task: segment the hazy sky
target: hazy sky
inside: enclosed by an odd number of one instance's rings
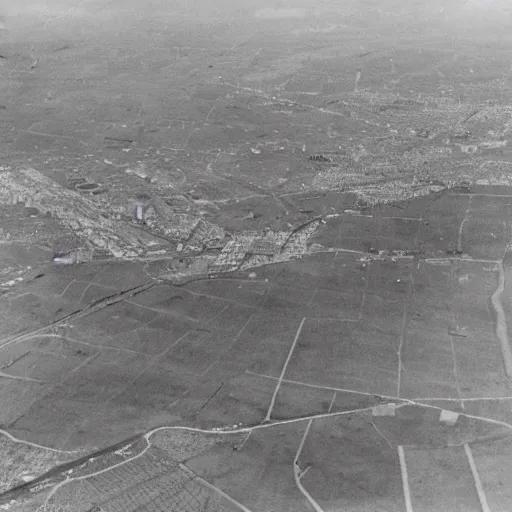
[[[66,23],[83,21],[88,26],[101,25],[115,18],[121,11],[125,17],[138,19],[165,18],[169,23],[183,21],[190,23],[226,21],[235,23],[239,21],[288,18],[293,19],[316,17],[321,22],[354,24],[374,28],[381,26],[384,31],[394,26],[438,28],[442,32],[454,32],[468,37],[474,34],[499,35],[508,38],[508,29],[512,28],[512,0],[295,0],[0,0],[0,17],[3,21],[5,29],[18,32],[38,26],[60,25],[60,30],[66,30]]]

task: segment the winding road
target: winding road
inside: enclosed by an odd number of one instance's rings
[[[498,287],[491,297],[491,301],[496,314],[496,334],[501,346],[503,360],[506,374],[509,378],[512,377],[512,352],[508,337],[507,323],[504,309],[501,300],[501,296],[504,291],[505,285],[505,271],[503,262],[499,262],[498,268],[499,274],[498,283]]]

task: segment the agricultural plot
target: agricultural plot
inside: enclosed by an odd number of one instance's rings
[[[461,237],[460,236],[462,250],[474,258],[479,259],[498,260],[502,258],[509,241],[509,236],[510,230],[508,210],[505,208],[499,215],[493,216],[492,212],[482,212],[482,216],[478,216],[470,211],[469,218],[462,228]]]
[[[507,396],[509,389],[503,366],[501,346],[494,336],[494,314],[488,299],[496,291],[497,264],[449,258],[405,259],[387,255],[372,259],[337,247],[335,252],[320,252],[298,260],[257,268],[255,280],[241,276],[197,281],[181,287],[160,285],[65,324],[62,329],[5,347],[3,352],[9,375],[25,380],[8,385],[33,390],[24,400],[3,408],[14,432],[27,433],[38,417],[39,442],[56,443],[58,438],[71,448],[86,439],[83,431],[100,432],[91,423],[109,419],[104,444],[115,440],[116,427],[129,434],[129,422],[143,430],[167,421],[195,421],[207,427],[232,423],[255,424],[268,417],[275,419],[348,410],[353,405],[376,403],[371,395],[425,400],[460,408],[460,400]],[[49,280],[32,283],[32,297],[37,296],[38,286],[83,304],[87,293],[105,286],[105,294],[112,295],[109,274],[101,264],[96,271],[79,267],[83,275],[63,280],[69,269],[63,268],[53,286]],[[463,221],[459,213],[468,209],[471,197],[447,197],[428,202],[420,198],[422,215],[433,215],[433,207]],[[398,225],[424,226],[418,221],[344,215],[345,230],[356,221],[380,228],[375,232],[384,233],[387,222],[393,239]],[[131,284],[136,286],[143,281],[133,271],[135,263],[114,265],[111,275],[134,275]],[[57,410],[68,420],[61,426],[52,411]],[[422,228],[413,235],[422,244]],[[146,411],[144,418],[136,419],[136,411]],[[472,207],[482,209],[474,197]],[[28,309],[31,301],[17,304]]]
[[[465,196],[457,196],[443,195],[429,205],[428,212],[425,217],[418,234],[420,248],[427,254],[434,257],[445,257],[448,251],[455,251],[459,250],[459,238],[460,228],[465,218],[470,207],[470,198]]]
[[[476,467],[481,479],[482,485],[490,510],[506,510],[510,501],[510,456],[511,442],[508,438],[482,444],[476,444],[471,448]]]
[[[187,466],[199,475],[223,490],[231,496],[244,504],[251,510],[263,510],[273,507],[287,512],[312,510],[294,483],[294,459],[306,426],[303,422],[296,425],[283,426],[253,432],[242,440],[243,446],[236,451],[225,444],[216,446],[213,450],[202,455],[188,460]]]
[[[312,424],[300,457],[299,463],[302,470],[310,469],[301,478],[303,485],[323,509],[338,508],[355,512],[371,509],[386,511],[390,511],[404,508],[399,467],[395,449],[387,444],[374,428],[369,420],[362,416],[351,416],[347,418],[317,420]],[[357,444],[351,441],[357,431]],[[331,485],[332,480],[338,481],[336,486]]]
[[[476,512],[482,510],[469,463],[463,446],[445,447],[441,449],[422,450],[405,448],[405,459],[409,476],[409,483],[411,490],[411,499],[414,509],[421,512],[425,512],[437,509],[439,507],[446,507],[454,511],[472,511]]]
[[[289,365],[286,377],[297,381],[367,392],[371,392],[391,396],[395,394],[398,362],[397,353],[399,342],[395,336],[383,333],[379,329],[363,327],[360,323],[328,319],[312,319],[306,321]]]
[[[100,473],[89,478],[70,485],[71,489],[75,487],[73,495],[65,487],[62,496],[57,495],[49,504],[62,502],[66,510],[83,510],[96,506],[103,510],[113,511],[122,511],[143,509],[150,511],[180,510],[189,511],[197,510],[201,507],[212,507],[208,510],[229,511],[235,510],[229,501],[197,482],[194,474],[170,460],[162,450],[155,447],[137,459],[106,473]],[[82,501],[77,500],[78,495]]]
[[[395,217],[388,218],[368,215],[347,215],[327,220],[327,227],[314,238],[327,247],[342,248],[355,251],[367,252],[371,249],[375,251],[386,250],[390,251],[395,250],[412,251],[417,249],[417,232],[421,222],[421,218]]]

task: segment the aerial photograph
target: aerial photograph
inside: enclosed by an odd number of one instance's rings
[[[512,512],[512,0],[0,0],[0,512]]]

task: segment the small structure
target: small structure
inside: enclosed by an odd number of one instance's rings
[[[140,203],[137,203],[135,207],[135,218],[139,221],[143,221],[144,219],[144,205]]]
[[[52,260],[54,264],[59,266],[66,265],[73,265],[89,261],[93,258],[95,252],[86,241],[86,245],[81,245],[77,243],[68,243],[64,242],[54,249]]]
[[[140,194],[135,200],[132,209],[132,216],[135,221],[141,223],[145,224],[151,205],[149,196],[144,194]]]
[[[52,260],[54,264],[59,265],[72,265],[81,263],[92,259],[92,252],[82,248],[75,248],[75,249],[59,251],[55,251]]]
[[[377,417],[381,416],[393,417],[395,416],[396,408],[396,404],[394,403],[385,403],[373,407],[372,410],[372,416]]]
[[[444,424],[448,426],[454,426],[456,423],[458,419],[459,415],[459,413],[453,411],[447,410],[442,410],[440,414],[439,421]]]
[[[321,155],[311,155],[309,158],[309,160],[323,162],[330,162],[331,160],[323,155],[319,154]]]

